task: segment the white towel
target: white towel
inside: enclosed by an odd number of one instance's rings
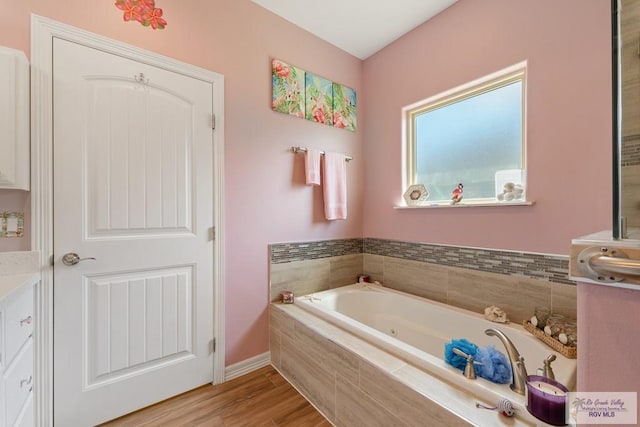
[[[346,159],[344,154],[326,152],[324,156],[323,181],[324,208],[326,220],[347,219],[347,186]]]
[[[321,175],[320,171],[321,155],[320,150],[317,150],[309,148],[305,153],[305,169],[306,185],[321,185]]]

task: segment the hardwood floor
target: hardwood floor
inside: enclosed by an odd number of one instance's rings
[[[259,427],[331,427],[330,423],[312,406],[272,367],[268,366],[220,385],[206,385],[162,402],[101,425],[111,427],[148,426],[213,426],[236,427],[244,426]]]

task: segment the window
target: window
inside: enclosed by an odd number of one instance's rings
[[[406,168],[405,187],[415,184],[424,184],[429,192],[429,203],[450,203],[452,190],[461,182],[464,187],[464,203],[498,202],[497,196],[503,191],[504,183],[512,181],[525,187],[525,126],[526,64],[522,63],[499,72],[415,104],[404,109],[406,154]],[[516,200],[524,201],[524,194]]]

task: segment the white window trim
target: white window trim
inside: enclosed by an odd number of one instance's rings
[[[411,185],[415,184],[416,169],[415,154],[415,145],[412,141],[414,117],[419,114],[439,108],[443,105],[475,96],[479,94],[514,81],[522,80],[523,84],[522,133],[522,164],[526,183],[527,168],[527,113],[527,61],[523,61],[511,66],[437,94],[402,108],[402,188],[400,194]],[[514,202],[500,202],[494,199],[466,199],[463,204],[452,205],[443,201],[427,202],[420,206],[395,206],[398,208],[449,207],[478,206],[529,206],[535,203],[529,200]]]

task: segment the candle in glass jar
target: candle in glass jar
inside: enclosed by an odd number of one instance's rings
[[[545,393],[552,394],[558,396],[566,396],[566,392],[552,384],[540,381],[532,381],[530,383],[532,387]]]
[[[567,424],[567,411],[568,389],[560,383],[545,377],[536,375],[529,375],[526,382],[527,388],[527,410],[537,418],[547,423],[558,426]]]

